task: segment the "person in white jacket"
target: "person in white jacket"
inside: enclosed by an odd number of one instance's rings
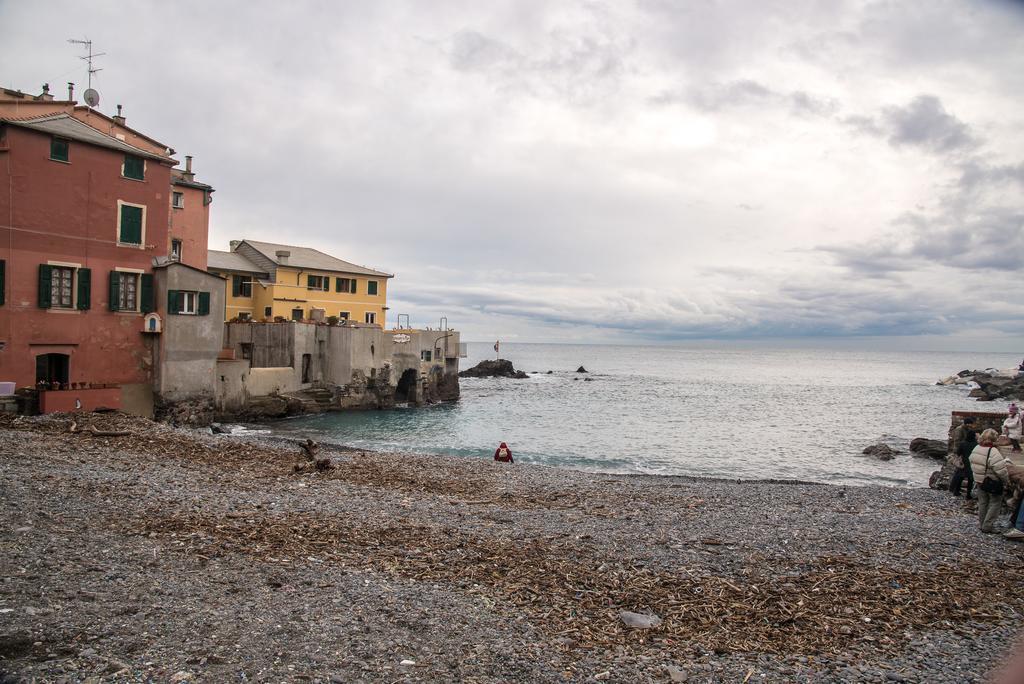
[[[1000,434],[995,429],[987,429],[979,436],[979,444],[975,447],[970,456],[971,466],[976,485],[980,531],[987,533],[994,533],[994,524],[1002,509],[1003,491],[1009,480],[1009,476],[1005,458],[994,444]],[[1002,483],[998,492],[989,492],[983,486],[987,476]]]
[[[1014,452],[1021,452],[1021,447],[1020,442],[1022,438],[1022,416],[1015,402],[1011,403],[1008,408],[1009,415],[1002,424],[1003,434],[1009,438]]]

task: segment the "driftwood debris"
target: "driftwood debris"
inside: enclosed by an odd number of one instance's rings
[[[129,431],[122,431],[100,430],[92,425],[88,426],[88,430],[81,430],[79,429],[76,421],[72,421],[67,430],[71,433],[85,433],[97,437],[116,437],[127,436],[133,433]]]
[[[294,472],[298,473],[314,471],[317,472],[324,472],[333,469],[333,465],[329,458],[317,458],[317,454],[319,446],[316,442],[310,439],[306,439],[305,443],[300,443],[301,455],[306,459],[306,463],[299,463],[294,466]]]

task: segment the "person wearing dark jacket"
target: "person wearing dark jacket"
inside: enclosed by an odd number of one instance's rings
[[[966,478],[966,488],[965,497],[970,499],[974,486],[973,472],[970,463],[970,455],[977,445],[976,433],[973,427],[974,419],[970,417],[966,417],[954,436],[954,442],[956,453],[959,463],[951,478],[949,488],[954,496],[959,496],[961,485]]]
[[[494,461],[501,462],[514,463],[511,450],[510,450],[505,442],[501,442],[494,455]]]

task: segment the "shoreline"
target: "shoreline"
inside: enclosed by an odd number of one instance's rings
[[[230,679],[312,681],[629,681],[730,681],[772,681],[980,681],[989,662],[1000,660],[1019,633],[1014,613],[1024,608],[1011,568],[1024,561],[1024,547],[985,535],[949,495],[935,490],[705,479],[682,476],[609,475],[453,457],[342,450],[320,445],[334,467],[323,473],[296,473],[300,450],[291,443],[268,444],[259,436],[204,435],[115,414],[89,417],[99,428],[132,432],[129,436],[104,438],[68,432],[68,418],[5,420],[0,480],[5,492],[0,540],[10,551],[0,601],[5,614],[0,670],[26,677],[83,679],[217,681]],[[663,623],[651,630],[626,628],[619,615],[622,610],[657,614]],[[981,588],[960,592],[966,576]]]
[[[863,487],[882,487],[900,490],[930,489],[927,480],[918,485],[907,484],[903,486],[875,483],[857,483],[827,482],[786,478],[735,478],[686,474],[667,474],[586,470],[569,466],[518,462],[514,465],[561,470],[582,475],[597,476],[644,478],[675,478],[688,480],[744,484],[755,483],[807,485],[850,488]],[[352,453],[369,453],[383,456],[408,454],[418,457],[454,458],[469,461],[491,461],[490,456],[486,454],[471,457],[451,454],[443,454],[428,450],[403,452],[372,447],[358,447],[331,441],[318,441],[319,445],[341,452]],[[298,445],[302,442],[300,438],[271,433],[261,434],[256,432],[248,434],[229,434],[223,435],[241,439],[263,440],[268,443]],[[245,427],[252,425],[269,425],[273,423],[232,423],[225,420],[226,425],[236,424]],[[202,429],[188,428],[180,428],[202,434]],[[942,463],[932,460],[936,470],[942,467]]]

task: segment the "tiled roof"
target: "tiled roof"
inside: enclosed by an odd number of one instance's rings
[[[235,252],[228,252],[213,250],[208,250],[207,269],[217,271],[227,271],[242,272],[258,274],[264,273],[264,271],[241,255]]]
[[[277,251],[290,251],[286,266],[291,266],[326,271],[391,278],[391,274],[361,266],[336,258],[312,248],[280,244],[260,242],[246,239],[244,242],[274,262],[278,263]]]
[[[213,192],[215,190],[208,184],[194,180],[194,177],[191,181],[185,177],[185,172],[178,169],[171,169],[171,182],[176,185],[180,185]]]
[[[155,154],[108,135],[92,127],[65,113],[54,113],[46,115],[28,118],[10,117],[0,117],[0,121],[48,134],[82,142],[160,161],[175,161],[169,157]]]

